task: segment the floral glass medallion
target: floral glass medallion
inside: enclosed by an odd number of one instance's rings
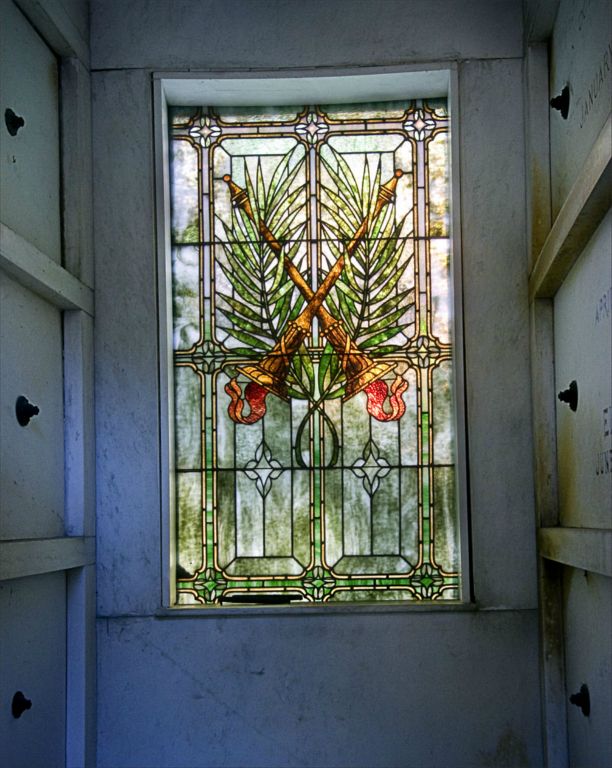
[[[355,601],[460,600],[459,543],[455,463],[453,337],[448,147],[450,121],[444,100],[403,103],[263,109],[170,108],[173,309],[174,491],[176,605],[217,606],[225,604],[304,604]]]

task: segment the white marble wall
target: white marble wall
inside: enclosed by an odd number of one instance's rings
[[[268,68],[332,67],[356,65],[389,65],[406,62],[479,58],[508,58],[522,55],[521,4],[511,0],[403,0],[334,0],[297,3],[292,0],[143,0],[92,0],[92,68],[97,69],[135,68],[166,69],[211,69],[220,71]]]
[[[570,109],[566,120],[552,109],[550,120],[551,150],[551,184],[553,219],[557,216],[596,139],[610,114],[612,103],[612,10],[609,0],[561,0],[550,45],[550,96],[557,96],[566,83],[570,86]]]
[[[98,526],[99,766],[381,766],[540,765],[541,758],[528,335],[524,177],[521,8],[516,2],[360,2],[295,3],[291,2],[157,2],[107,0],[92,3],[92,35],[96,280],[96,351]],[[469,610],[357,614],[157,618],[161,602],[160,495],[156,281],[151,71],[325,68],[407,63],[425,61],[458,61],[461,208],[462,215],[465,351],[474,603]]]

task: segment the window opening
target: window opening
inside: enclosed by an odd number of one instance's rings
[[[449,117],[445,99],[351,105],[272,108],[170,108],[176,559],[177,604],[198,606],[231,603],[458,600],[460,596],[459,545],[454,436],[451,252],[449,224]]]

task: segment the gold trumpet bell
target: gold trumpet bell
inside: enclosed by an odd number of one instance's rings
[[[382,378],[395,367],[395,364],[378,361],[373,361],[365,355],[359,360],[360,356],[353,354],[348,358],[344,369],[347,381],[344,395],[341,401],[346,402],[368,386],[372,382]],[[365,361],[365,367],[362,366]]]
[[[271,393],[283,400],[288,401],[289,399],[287,392],[286,382],[272,371],[264,366],[269,361],[266,357],[261,363],[247,364],[238,366],[238,370],[250,379]]]

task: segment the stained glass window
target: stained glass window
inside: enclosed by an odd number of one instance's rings
[[[194,605],[455,600],[460,598],[459,528],[456,498],[451,261],[449,222],[449,117],[445,100],[273,108],[170,108],[175,468],[174,496],[176,605]]]

